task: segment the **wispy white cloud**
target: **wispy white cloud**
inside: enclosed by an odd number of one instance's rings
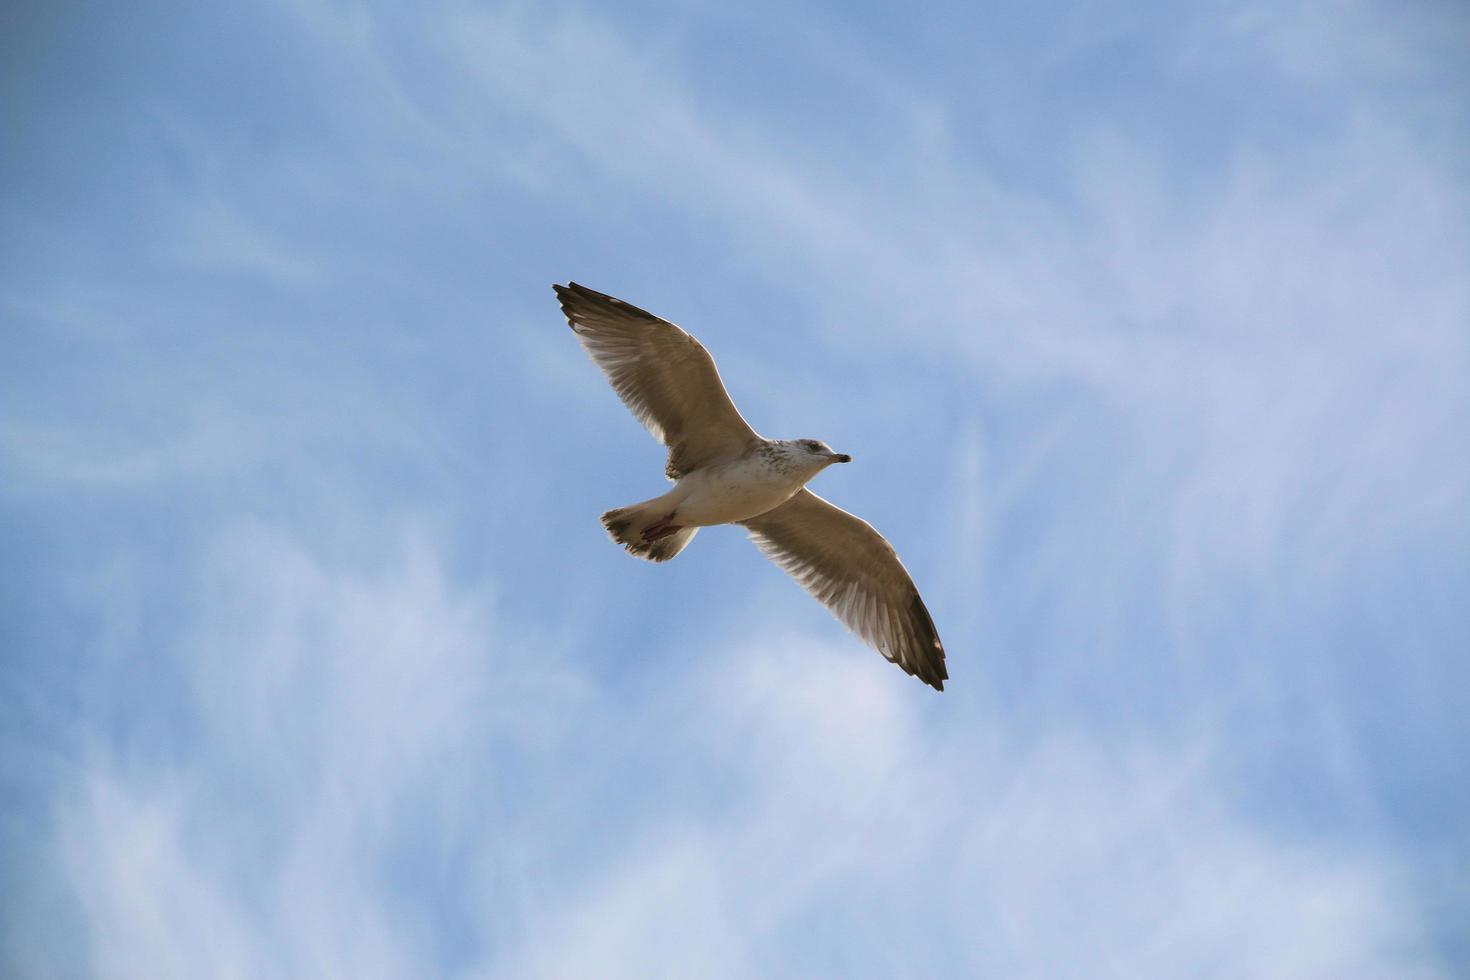
[[[394,896],[394,874],[447,876],[462,841],[495,841],[484,811],[496,801],[492,743],[499,737],[511,745],[556,736],[583,697],[581,683],[542,651],[528,651],[496,635],[481,590],[450,586],[423,534],[410,530],[378,570],[334,571],[270,528],[249,525],[230,536],[204,564],[194,622],[159,655],[183,680],[183,743],[160,747],[149,740],[100,745],[65,805],[56,840],[92,931],[94,966],[103,975],[231,975],[400,976],[418,971],[432,927]]]
[[[1010,178],[966,138],[977,125],[1019,159],[1036,152],[1008,86],[957,95],[889,74],[846,34],[815,61],[878,114],[872,146],[808,133],[768,105],[702,86],[678,32],[641,34],[585,7],[414,10],[304,3],[283,7],[308,30],[310,135],[265,152],[218,140],[207,120],[170,118],[167,129],[197,169],[165,202],[157,253],[186,274],[241,273],[352,327],[319,337],[288,323],[261,349],[233,340],[196,357],[149,356],[94,413],[88,374],[67,402],[13,401],[0,421],[9,503],[76,486],[112,492],[245,483],[249,514],[292,481],[318,481],[291,531],[249,524],[217,541],[218,513],[189,526],[219,545],[169,585],[185,620],[121,638],[119,655],[182,681],[149,739],[112,739],[103,718],[80,719],[99,744],[61,800],[54,845],[87,921],[96,972],[121,975],[532,975],[719,974],[1433,976],[1421,902],[1400,849],[1331,832],[1309,842],[1251,806],[1240,774],[1283,763],[1280,726],[1301,725],[1321,792],[1375,826],[1382,804],[1351,704],[1326,682],[1342,666],[1331,637],[1297,648],[1332,603],[1358,604],[1379,565],[1466,538],[1470,471],[1464,455],[1470,231],[1454,154],[1419,127],[1443,102],[1401,119],[1390,102],[1327,99],[1332,124],[1294,136],[1228,135],[1204,166],[1105,106],[1052,143],[1028,180]],[[788,632],[775,605],[741,623],[756,639],[666,659],[673,676],[635,692],[596,676],[619,651],[561,591],[529,610],[494,607],[495,581],[458,579],[428,531],[380,540],[394,510],[343,475],[385,455],[415,472],[479,450],[455,439],[484,425],[519,450],[517,468],[486,462],[471,493],[506,538],[459,526],[446,533],[506,550],[472,565],[500,578],[569,573],[536,549],[567,516],[536,498],[586,480],[546,431],[525,431],[530,396],[504,371],[506,391],[470,398],[398,385],[405,349],[430,369],[524,354],[519,373],[589,406],[595,382],[529,340],[484,350],[468,338],[530,331],[516,301],[465,287],[434,313],[474,311],[460,333],[413,320],[414,347],[392,339],[354,365],[358,311],[390,297],[412,311],[450,279],[429,274],[453,248],[536,248],[529,222],[563,209],[607,243],[646,228],[695,230],[730,267],[713,271],[667,254],[625,263],[569,239],[547,253],[595,261],[679,299],[726,365],[761,361],[749,382],[772,415],[896,433],[896,466],[951,474],[944,506],[912,508],[901,480],[884,486],[953,645],[957,684],[935,708],[857,646]],[[1161,69],[1198,85],[1259,67],[1334,89],[1416,70],[1399,33],[1302,61],[1321,10],[1251,10],[1230,24],[1250,52],[1224,58],[1214,25],[1188,22]],[[6,310],[88,340],[163,317],[189,323],[198,299],[113,280],[83,296],[57,275],[46,290],[6,285]],[[750,301],[708,296],[706,283],[736,277],[792,299],[842,373],[770,361]],[[1445,637],[1401,645],[1370,695],[1394,706],[1445,697]],[[1030,70],[1052,74],[1146,24],[1077,14]],[[485,224],[484,236],[397,264],[406,216],[460,214],[433,231]],[[662,622],[664,596],[627,587],[627,622]],[[350,304],[340,294],[387,282],[412,285]],[[1148,702],[1171,708],[1155,727],[1135,724]],[[108,580],[109,602],[147,590]],[[322,532],[340,509],[351,533]]]
[[[89,928],[91,968],[107,976],[262,975],[391,976],[422,972],[526,976],[841,972],[850,975],[926,975],[957,970],[1025,976],[1081,975],[1432,976],[1397,873],[1368,855],[1272,836],[1234,814],[1222,794],[1210,733],[1168,749],[1115,743],[1065,728],[1019,738],[997,723],[935,713],[850,648],[778,632],[688,665],[632,720],[610,692],[524,639],[471,588],[447,581],[432,543],[411,531],[387,558],[364,565],[325,560],[273,530],[251,526],[236,533],[206,563],[200,610],[169,656],[187,691],[188,739],[163,751],[102,747],[64,799],[55,839]],[[586,753],[562,780],[516,784],[511,772],[547,751]],[[643,805],[620,816],[605,797],[619,783],[643,787]],[[581,840],[576,864],[546,849],[558,834]],[[844,938],[812,947],[789,940],[814,931]]]
[[[700,969],[725,974],[835,971],[855,975],[926,975],[955,971],[987,975],[1193,975],[1332,976],[1348,971],[1368,976],[1434,975],[1418,962],[1415,918],[1399,902],[1400,881],[1370,858],[1276,841],[1233,816],[1220,795],[1210,747],[1197,741],[1166,751],[1098,742],[1065,730],[1015,741],[999,727],[927,723],[912,699],[842,651],[801,636],[787,635],[690,680],[697,701],[724,705],[709,716],[708,744],[725,747],[699,763],[722,774],[743,795],[733,817],[690,834],[658,827],[630,861],[591,886],[576,922],[620,924],[599,955],[634,976],[656,966],[663,936],[699,933],[707,919],[738,923],[742,942],[728,970],[718,957],[700,957]],[[828,931],[867,938],[846,953],[827,948],[806,964],[784,939]],[[588,947],[576,941],[557,947],[531,971],[551,976],[571,972]]]
[[[954,158],[906,155],[899,140],[872,149],[892,158],[894,177],[880,181],[812,165],[798,134],[774,132],[727,106],[694,102],[678,69],[596,17],[575,10],[534,18],[511,10],[459,14],[440,24],[442,46],[480,86],[460,96],[527,116],[621,186],[678,201],[759,245],[773,280],[798,279],[817,296],[846,344],[913,349],[968,359],[979,385],[1069,384],[1096,401],[1102,417],[1127,428],[1147,472],[1125,462],[1120,478],[1146,482],[1150,509],[1180,510],[1179,526],[1211,536],[1203,546],[1184,541],[1172,562],[1182,572],[1206,557],[1271,575],[1288,526],[1306,519],[1314,540],[1381,549],[1417,519],[1439,521],[1470,492],[1470,469],[1445,449],[1466,409],[1462,380],[1470,360],[1462,325],[1470,314],[1464,194],[1450,169],[1386,111],[1346,120],[1342,137],[1266,148],[1244,140],[1203,185],[1182,193],[1176,164],[1159,150],[1097,127],[1074,141],[1070,181],[1051,198],[1013,189]],[[931,115],[917,102],[888,108],[897,129],[920,129]]]

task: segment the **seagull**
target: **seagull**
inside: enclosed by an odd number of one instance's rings
[[[816,439],[774,440],[763,438],[741,416],[723,385],[712,357],[700,342],[677,325],[611,296],[571,282],[553,287],[572,331],[627,407],[669,451],[665,474],[676,486],[662,496],[605,512],[600,520],[612,539],[638,558],[662,563],[681,553],[702,526],[741,524],[762,552],[829,609],[838,620],[900,668],[941,692],[947,675],[943,647],[931,617],[912,580],[889,542],[869,524],[812,493],[804,485],[829,465],[852,460]]]

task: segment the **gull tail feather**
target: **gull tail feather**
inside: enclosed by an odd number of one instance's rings
[[[608,511],[602,515],[601,521],[611,538],[637,557],[656,562],[666,561],[674,557],[687,546],[697,532],[698,527],[680,527],[670,519],[671,515],[664,500],[662,497]]]

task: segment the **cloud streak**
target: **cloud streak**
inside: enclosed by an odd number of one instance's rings
[[[681,669],[666,692],[637,714],[546,653],[506,639],[518,631],[471,590],[448,584],[433,546],[414,531],[383,565],[337,566],[270,528],[245,527],[228,537],[202,571],[206,601],[172,656],[188,691],[189,738],[162,753],[99,748],[65,799],[55,840],[91,931],[91,970],[113,976],[261,975],[392,976],[422,968],[465,976],[643,975],[660,970],[728,975],[818,972],[887,975],[956,970],[1013,975],[1434,975],[1403,956],[1421,942],[1395,872],[1362,854],[1299,847],[1244,824],[1220,798],[1213,746],[1104,748],[1066,731],[1019,740],[1000,726],[934,718],[844,646],[781,632]],[[822,945],[792,957],[792,936],[814,930],[868,935],[861,948]],[[520,783],[512,774],[569,750],[580,758],[558,779]],[[651,786],[662,805],[622,812],[621,784]],[[592,843],[568,866],[547,845],[561,836]]]

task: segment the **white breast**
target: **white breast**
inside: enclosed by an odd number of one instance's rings
[[[736,522],[763,514],[785,502],[804,485],[810,474],[776,466],[767,459],[753,455],[732,462],[705,467],[681,479],[675,490],[683,497],[676,510],[678,524],[705,526]]]

